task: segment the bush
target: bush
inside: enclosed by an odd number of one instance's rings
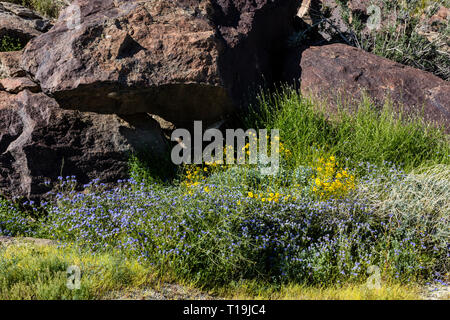
[[[209,286],[226,285],[231,281],[258,280],[274,283],[288,282],[317,285],[331,285],[344,282],[361,282],[367,278],[366,270],[371,265],[380,266],[385,278],[405,281],[418,281],[436,277],[441,279],[446,267],[446,238],[430,238],[429,233],[405,232],[418,225],[399,228],[392,215],[384,215],[366,194],[371,195],[364,189],[377,184],[380,179],[393,188],[406,174],[393,168],[389,169],[372,167],[370,175],[359,179],[361,187],[354,193],[324,201],[316,200],[313,192],[314,178],[309,169],[301,168],[285,173],[289,182],[281,184],[266,177],[258,177],[257,169],[233,167],[204,174],[197,184],[181,183],[177,186],[163,186],[152,183],[148,185],[132,180],[109,192],[94,184],[84,193],[60,193],[56,205],[48,205],[49,215],[44,225],[47,235],[66,242],[75,242],[94,250],[119,249],[130,255],[151,263],[161,275],[168,274]],[[441,198],[449,196],[447,188]],[[441,223],[448,228],[448,220]]]
[[[44,205],[49,216],[40,221],[39,235],[62,241],[65,245],[73,243],[97,252],[119,250],[129,257],[149,264],[161,275],[168,275],[209,287],[224,286],[253,281],[278,285],[286,282],[308,285],[334,286],[346,282],[362,283],[368,278],[367,271],[370,266],[379,266],[384,281],[413,281],[444,280],[448,271],[448,236],[449,162],[447,137],[439,130],[390,114],[388,107],[380,112],[364,103],[353,117],[344,113],[328,117],[294,91],[285,91],[274,96],[262,95],[259,112],[246,119],[246,123],[254,128],[281,129],[283,146],[281,168],[275,176],[261,175],[261,164],[247,165],[231,165],[205,164],[180,168],[178,179],[171,182],[153,178],[152,170],[136,157],[131,160],[132,180],[119,182],[116,188],[108,190],[96,181],[84,186],[84,192],[75,192],[73,177],[61,182],[61,189],[52,202]],[[332,193],[327,185],[327,197],[317,196],[317,177],[323,183],[345,182],[344,188]],[[434,165],[434,169],[418,172],[417,166]],[[7,225],[24,225],[19,218],[11,222]],[[21,215],[18,211],[5,210],[8,214]],[[318,175],[319,167],[329,173]]]
[[[5,200],[0,197],[0,235],[7,236],[34,236],[39,228],[37,221],[30,217],[30,215],[22,210],[19,206]]]
[[[392,224],[396,226],[396,233],[400,234],[405,238],[422,238],[422,249],[426,249],[442,255],[439,260],[441,264],[436,265],[436,272],[443,275],[450,270],[449,258],[450,218],[450,166],[439,165],[433,167],[417,170],[402,177],[393,183],[388,183],[379,179],[361,185],[359,192],[369,202],[377,216],[384,218],[389,218]]]
[[[450,35],[450,25],[438,31],[438,35],[432,42],[419,33],[421,16],[423,14],[430,16],[439,6],[439,4],[449,6],[449,2],[437,1],[431,6],[427,1],[417,0],[411,0],[403,3],[399,1],[384,1],[385,6],[382,19],[392,15],[393,11],[397,13],[396,19],[392,24],[386,25],[379,30],[374,30],[368,33],[362,30],[363,24],[356,17],[352,22],[348,24],[351,30],[353,40],[355,45],[367,51],[394,61],[430,72],[446,80],[450,80],[450,53],[440,50],[440,43],[447,43]]]

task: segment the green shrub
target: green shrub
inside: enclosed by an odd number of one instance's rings
[[[34,236],[36,233],[39,227],[38,223],[35,219],[31,218],[29,214],[23,211],[19,206],[8,201],[0,197],[0,235],[7,236]]]
[[[18,51],[22,49],[23,49],[24,45],[23,44],[19,39],[15,39],[6,35],[0,38],[0,52],[14,51]]]
[[[154,169],[136,156],[131,161],[132,179],[118,183],[117,187],[107,190],[97,180],[85,186],[84,192],[74,192],[73,180],[62,182],[66,189],[60,190],[53,202],[44,205],[49,215],[40,220],[39,235],[78,245],[98,253],[119,250],[127,257],[148,263],[161,275],[168,275],[211,288],[253,281],[278,285],[285,283],[330,286],[346,283],[364,283],[367,279],[369,266],[379,266],[384,281],[419,282],[444,279],[448,270],[448,170],[449,166],[448,137],[439,130],[425,125],[422,121],[403,118],[387,107],[380,111],[364,100],[352,116],[339,109],[336,114],[327,116],[309,100],[302,97],[295,90],[286,90],[274,95],[261,94],[259,110],[255,110],[244,120],[252,128],[280,129],[282,141],[291,152],[281,162],[282,169],[274,176],[262,176],[259,165],[207,165],[189,166],[171,183],[155,178]],[[356,178],[347,192],[324,199],[314,194],[315,176],[318,169],[314,164],[319,157],[341,168]],[[434,165],[436,169],[420,172],[418,166]],[[17,219],[17,225],[27,225]]]
[[[364,26],[356,17],[349,26],[351,30],[353,40],[355,45],[367,51],[403,64],[411,66],[426,71],[431,72],[445,80],[450,80],[450,53],[440,50],[440,43],[446,43],[448,46],[448,40],[450,36],[450,28],[449,24],[444,28],[438,31],[438,35],[432,42],[419,33],[421,14],[428,14],[429,17],[434,13],[439,4],[445,5],[449,8],[449,3],[444,1],[436,1],[433,6],[429,7],[431,3],[419,0],[407,1],[405,6],[399,1],[384,1],[385,6],[382,19],[387,16],[391,16],[393,11],[397,13],[397,18],[392,24],[386,25],[379,30],[374,30],[368,33],[362,30]]]

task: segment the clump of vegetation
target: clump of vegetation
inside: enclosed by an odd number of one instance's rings
[[[347,20],[350,31],[349,39],[357,46],[365,50],[400,63],[431,72],[445,80],[450,80],[450,52],[441,49],[442,44],[448,46],[448,42],[450,37],[450,25],[447,23],[436,31],[437,36],[432,40],[428,39],[420,30],[423,26],[422,24],[424,17],[430,18],[436,12],[440,5],[450,7],[450,3],[444,0],[436,1],[424,1],[420,0],[408,1],[391,1],[383,0],[382,23],[389,17],[393,17],[390,22],[382,24],[381,29],[368,32],[365,28],[365,23],[358,17],[353,17],[352,21]]]
[[[318,159],[315,169],[315,176],[313,176],[315,187],[314,185],[313,190],[320,199],[328,199],[331,197],[339,198],[340,197],[344,197],[351,191],[355,189],[355,179],[354,175],[348,173],[348,171],[342,168],[339,168],[339,164],[334,156],[330,156],[327,160],[323,158]]]
[[[245,120],[256,128],[278,128],[282,134],[280,151],[281,167],[275,176],[262,175],[261,164],[229,165],[210,163],[186,167],[172,183],[149,179],[150,173],[136,157],[132,159],[133,179],[119,183],[118,188],[106,190],[94,180],[82,194],[73,190],[74,178],[62,182],[63,187],[53,202],[44,205],[48,215],[39,221],[39,229],[33,229],[30,221],[17,218],[9,219],[5,229],[40,236],[78,245],[97,252],[119,250],[128,257],[149,264],[161,276],[169,274],[175,278],[216,290],[233,287],[233,283],[252,282],[275,284],[318,285],[330,287],[347,283],[361,284],[367,280],[369,267],[376,266],[381,270],[382,281],[396,283],[445,280],[448,272],[448,210],[450,196],[448,187],[449,142],[443,133],[418,121],[389,116],[387,110],[377,110],[362,103],[355,116],[348,117],[341,113],[331,119],[291,89],[275,95],[261,95],[260,110]],[[415,173],[415,168],[431,165],[440,170]],[[17,217],[19,213],[4,205],[9,216]],[[435,199],[426,208],[422,209],[425,199]],[[424,212],[431,220],[418,219]],[[247,145],[242,153],[250,157]]]
[[[34,299],[38,300],[63,299],[107,299],[137,295],[137,300],[146,296],[139,293],[157,292],[161,291],[160,280],[149,265],[123,256],[120,252],[93,253],[76,247],[66,248],[54,246],[46,247],[25,243],[0,248],[0,296],[1,300]],[[365,284],[359,285],[347,285],[340,287],[316,288],[297,285],[275,286],[263,285],[253,281],[239,283],[224,289],[217,290],[216,294],[226,298],[239,299],[310,299],[314,300],[323,299],[379,299],[383,300],[390,299],[401,300],[421,299],[419,286],[391,284],[375,290],[368,289]],[[75,278],[77,269],[74,268],[79,268],[79,281]],[[183,284],[184,288],[190,290],[190,284]],[[69,267],[73,268],[72,273],[68,273]],[[164,280],[170,281],[170,277]],[[67,286],[70,282],[72,287]],[[79,289],[75,288],[79,284]]]
[[[312,101],[301,97],[295,90],[286,90],[274,95],[262,94],[257,108],[244,120],[249,127],[281,130],[280,169],[275,175],[263,175],[261,163],[240,165],[206,163],[181,167],[178,176],[171,182],[154,179],[146,164],[137,157],[131,159],[132,179],[118,182],[117,188],[106,190],[96,180],[86,186],[84,192],[76,192],[73,186],[76,182],[71,176],[61,183],[61,189],[53,202],[43,204],[48,216],[35,220],[23,219],[20,212],[4,202],[0,208],[2,229],[12,233],[56,239],[64,246],[75,245],[100,255],[117,250],[129,259],[150,267],[158,277],[168,276],[229,296],[250,296],[258,292],[269,297],[289,296],[295,289],[307,286],[328,288],[330,297],[336,294],[332,288],[350,285],[355,296],[371,296],[373,292],[359,290],[367,281],[369,268],[378,267],[385,297],[391,294],[384,289],[411,282],[421,284],[430,281],[448,281],[448,236],[450,191],[448,187],[449,141],[444,133],[417,120],[392,116],[389,108],[378,110],[364,100],[352,117],[338,111],[332,118],[313,106]],[[241,154],[250,157],[250,148],[246,144]]]
[[[325,105],[319,101],[302,97],[296,90],[287,89],[270,95],[264,93],[260,96],[258,105],[250,110],[245,122],[246,127],[255,128],[279,129],[282,134],[282,138],[292,155],[286,165],[292,168],[301,165],[309,165],[324,155],[333,155],[340,159],[342,165],[362,171],[360,163],[369,163],[373,165],[386,168],[396,166],[408,171],[414,168],[429,164],[450,164],[449,152],[450,148],[448,137],[443,130],[427,124],[420,118],[420,114],[407,116],[398,111],[394,111],[389,101],[380,109],[376,107],[371,100],[366,97],[361,100],[356,110],[349,113],[343,105],[333,115],[327,114]]]
[[[8,2],[21,5],[29,8],[49,18],[57,18],[61,9],[64,7],[64,1],[58,0],[4,0]]]
[[[24,45],[19,39],[12,38],[6,35],[0,38],[0,52],[14,51],[18,51],[23,49]]]
[[[14,204],[0,197],[0,235],[9,236],[31,236],[35,235],[37,230],[39,226],[33,218],[16,204]]]

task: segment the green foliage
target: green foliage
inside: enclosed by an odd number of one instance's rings
[[[0,52],[11,51],[18,51],[22,49],[23,49],[24,45],[23,44],[19,39],[15,39],[6,35],[0,38]]]
[[[262,94],[259,99],[259,104],[252,109],[246,120],[246,126],[255,127],[276,128],[280,130],[282,140],[286,142],[288,148],[292,151],[291,166],[308,164],[317,159],[323,154],[333,154],[344,161],[348,166],[355,167],[362,162],[369,162],[374,165],[385,166],[397,165],[407,170],[426,164],[450,163],[449,155],[450,147],[448,136],[440,130],[424,123],[417,114],[414,118],[402,116],[401,112],[394,112],[390,104],[386,103],[382,110],[377,110],[368,98],[363,99],[355,111],[350,112],[343,107],[339,108],[332,117],[323,111],[323,104],[301,96],[295,90],[287,89],[272,95]]]
[[[34,236],[39,227],[38,224],[30,215],[17,205],[10,202],[0,197],[0,235],[9,236]]]
[[[107,298],[113,291],[135,289],[144,286],[155,286],[152,268],[141,264],[135,260],[127,259],[118,252],[97,253],[93,256],[92,252],[81,250],[77,248],[58,248],[54,246],[35,246],[29,244],[0,247],[0,300],[7,300],[23,299],[28,300],[48,300],[73,299],[82,300]],[[67,273],[69,266],[76,266],[81,270],[80,289],[72,289],[67,288],[68,277]]]
[[[176,176],[178,169],[171,161],[170,156],[170,152],[160,156],[158,156],[147,153],[140,152],[131,156],[129,162],[129,167],[130,177],[135,180],[139,182],[144,182],[165,183],[171,182]]]
[[[438,36],[432,41],[419,33],[421,14],[424,13],[430,15],[437,8],[439,4],[444,4],[443,1],[437,1],[430,8],[431,2],[427,1],[416,0],[405,2],[406,6],[399,1],[384,1],[385,6],[382,19],[396,12],[397,16],[394,22],[383,26],[380,30],[374,30],[368,33],[362,30],[364,26],[359,19],[354,19],[349,25],[352,31],[354,41],[357,46],[365,50],[400,63],[431,72],[445,80],[450,80],[450,53],[440,50],[439,43],[447,43],[450,36],[450,25],[447,23],[446,27],[442,28],[438,31]]]
[[[160,276],[167,276],[208,288],[233,288],[242,283],[261,283],[265,286],[280,288],[284,283],[331,287],[346,283],[363,284],[367,279],[367,269],[371,266],[379,266],[384,281],[399,282],[441,280],[448,276],[448,212],[450,195],[448,186],[449,150],[448,136],[438,129],[426,125],[420,120],[403,117],[387,105],[381,110],[376,110],[368,100],[363,100],[352,115],[341,109],[327,115],[310,100],[302,97],[294,90],[284,90],[273,95],[261,94],[258,105],[245,120],[246,126],[254,128],[279,129],[290,156],[283,158],[281,170],[274,176],[262,176],[259,165],[201,165],[180,169],[176,180],[155,178],[162,165],[137,155],[130,160],[131,179],[110,190],[94,181],[81,193],[75,193],[70,180],[51,203],[45,205],[48,216],[38,221],[39,229],[30,233],[77,245],[101,254],[117,250],[127,257],[149,265]],[[339,173],[347,172],[355,178],[353,187],[338,197],[318,198],[315,194],[317,162],[319,158],[330,159],[322,162],[339,163]],[[9,218],[22,215],[7,205],[0,210],[8,230],[21,230],[25,236],[29,221]],[[56,292],[55,297],[67,294],[53,286],[48,292]],[[419,167],[433,165],[434,169],[419,171]],[[121,280],[128,284],[130,277],[124,275]],[[93,297],[86,290],[82,298]],[[59,264],[56,269],[60,271],[67,265]],[[10,263],[6,270],[14,269]],[[331,165],[324,163],[324,170]]]

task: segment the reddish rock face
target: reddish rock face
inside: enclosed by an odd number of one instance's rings
[[[4,78],[13,77],[22,77],[26,75],[26,72],[20,68],[20,63],[22,51],[14,51],[12,52],[0,52],[0,79]]]
[[[9,198],[18,197],[39,198],[55,188],[59,176],[70,176],[75,175],[80,183],[87,183],[96,178],[105,183],[115,183],[119,179],[125,179],[128,175],[127,161],[131,152],[143,150],[147,152],[163,153],[165,148],[165,141],[156,122],[147,115],[138,115],[125,118],[114,115],[102,115],[61,109],[54,100],[41,93],[34,94],[26,90],[14,95],[0,90],[0,194]]]
[[[404,111],[408,113],[422,116],[427,121],[436,122],[445,126],[446,130],[450,131],[450,83],[431,74],[414,68],[408,67],[343,44],[333,44],[324,46],[307,48],[301,55],[301,61],[297,52],[286,67],[291,76],[294,69],[301,70],[300,80],[302,93],[307,94],[311,93],[329,99],[331,107],[335,107],[341,100],[359,99],[364,91],[379,104],[383,104],[388,95],[396,106],[403,105]],[[292,64],[299,61],[299,67]]]
[[[132,114],[146,112],[158,115],[176,124],[188,123],[197,119],[213,121],[234,110],[251,90],[262,84],[265,78],[269,83],[275,76],[274,71],[278,56],[290,31],[291,17],[294,17],[299,4],[297,0],[255,0],[183,0],[111,1],[77,0],[63,12],[55,26],[47,33],[31,41],[24,52],[22,64],[40,84],[44,92],[52,95],[65,108],[105,113]]]
[[[21,77],[17,78],[10,78],[0,79],[0,90],[4,90],[10,93],[12,93],[16,94],[24,90],[28,90],[35,93],[40,91],[40,90],[39,86],[28,78],[24,77]]]

